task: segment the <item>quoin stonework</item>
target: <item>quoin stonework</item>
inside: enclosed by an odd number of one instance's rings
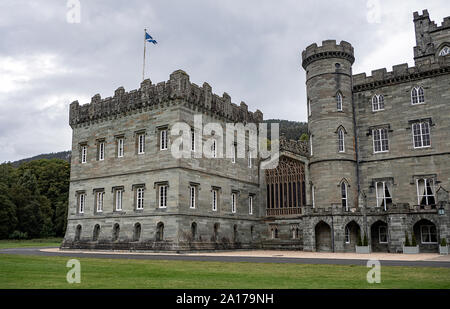
[[[306,72],[306,80],[309,141],[294,141],[279,137],[279,156],[277,168],[262,169],[265,158],[254,152],[249,143],[249,132],[245,134],[244,156],[218,156],[227,151],[213,130],[208,136],[194,128],[194,117],[201,115],[204,123],[218,123],[225,129],[226,123],[261,124],[264,115],[258,110],[251,112],[245,103],[233,104],[228,94],[217,96],[206,82],[200,87],[191,82],[183,70],[174,71],[167,82],[152,84],[150,80],[143,81],[139,89],[127,92],[121,87],[116,90],[113,97],[102,99],[96,94],[89,104],[81,105],[76,101],[70,104],[70,124],[73,130],[68,226],[61,248],[156,250],[213,250],[258,248],[315,251],[353,252],[360,239],[366,237],[372,251],[401,252],[406,236],[416,239],[421,252],[437,252],[440,239],[450,237],[450,48],[450,17],[445,18],[440,26],[431,20],[428,11],[412,14],[416,37],[413,67],[403,64],[372,71],[371,75],[353,74],[354,50],[350,42],[330,40],[308,46],[302,53],[301,65]],[[192,157],[174,158],[170,150],[175,137],[170,130],[180,121],[191,126],[189,145]],[[195,154],[206,147],[213,153],[212,158]]]

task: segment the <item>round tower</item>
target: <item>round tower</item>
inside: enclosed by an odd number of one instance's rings
[[[322,47],[315,44],[310,45],[302,53],[302,65],[306,72],[307,101],[308,109],[308,126],[310,137],[311,156],[310,161],[310,177],[313,188],[313,199],[315,208],[327,208],[333,205],[342,205],[345,210],[357,206],[357,180],[354,123],[354,110],[352,100],[352,65],[354,61],[354,49],[348,42],[342,41],[337,45],[335,40],[327,40],[322,42]]]

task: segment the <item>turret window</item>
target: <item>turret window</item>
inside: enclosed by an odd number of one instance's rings
[[[382,95],[374,95],[372,98],[372,109],[373,111],[377,111],[384,110],[384,96]]]
[[[445,56],[450,54],[450,47],[446,46],[442,48],[439,54],[439,56]]]
[[[420,104],[425,103],[424,95],[424,91],[422,87],[420,86],[416,86],[418,87],[414,87],[411,92],[411,103],[414,104]]]
[[[345,152],[344,135],[344,130],[341,128],[339,128],[338,131],[338,151],[341,152]]]
[[[336,95],[336,99],[337,109],[338,111],[342,111],[343,109],[343,98],[341,93],[339,91]]]
[[[348,193],[347,183],[344,181],[343,181],[340,186],[341,188],[341,199],[342,207],[343,207],[346,209],[344,210],[348,210],[348,197],[347,193]]]

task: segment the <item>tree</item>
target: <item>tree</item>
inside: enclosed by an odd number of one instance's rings
[[[8,238],[10,234],[12,234],[16,227],[18,223],[16,212],[16,206],[10,199],[8,195],[8,189],[6,185],[0,182],[0,239]]]

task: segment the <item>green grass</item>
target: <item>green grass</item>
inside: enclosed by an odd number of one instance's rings
[[[22,240],[0,240],[0,249],[12,248],[31,247],[45,247],[50,246],[59,247],[62,241],[62,238],[58,238],[54,237],[56,238],[44,238],[40,239]]]
[[[268,289],[286,288],[290,289],[311,288],[426,288],[450,289],[450,268],[400,267],[393,267],[381,266],[381,284],[367,284],[366,277],[369,268],[361,266],[283,264],[269,263],[244,263],[144,260],[79,258],[81,265],[81,284],[67,284],[66,275],[69,269],[65,266],[70,257],[53,257],[0,254],[0,288],[126,288],[152,288],[169,289],[173,288],[194,289],[201,288],[228,289],[232,288],[251,289],[259,288]]]

